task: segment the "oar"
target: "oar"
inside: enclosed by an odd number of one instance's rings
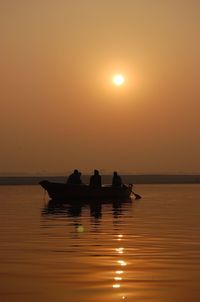
[[[132,193],[135,197],[135,199],[141,199],[142,197],[138,194],[137,194],[132,191]]]

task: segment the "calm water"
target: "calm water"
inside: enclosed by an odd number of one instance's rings
[[[144,197],[140,200],[132,200],[120,205],[117,201],[107,204],[97,204],[95,208],[88,205],[80,206],[57,206],[53,204],[48,204],[48,199],[44,197],[43,191],[37,186],[0,186],[0,198],[1,202],[0,219],[0,258],[1,262],[0,271],[0,302],[30,302],[34,301],[79,302],[120,301],[155,302],[200,302],[200,185],[138,185],[135,190]]]

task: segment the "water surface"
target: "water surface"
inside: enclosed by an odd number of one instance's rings
[[[115,200],[109,203],[98,203],[94,205],[57,205],[48,202],[47,195],[44,199],[43,190],[38,186],[0,186],[1,209],[0,214],[0,258],[1,262],[0,271],[0,302],[50,301],[65,302],[135,301],[142,302],[182,302],[189,301],[200,302],[200,185],[137,185],[136,191],[144,197],[140,200],[130,200],[122,204]]]

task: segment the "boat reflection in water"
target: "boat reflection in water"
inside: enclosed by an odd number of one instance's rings
[[[116,201],[118,200],[98,200],[80,201],[76,200],[70,201],[58,202],[53,200],[49,200],[42,210],[42,215],[52,215],[61,216],[65,215],[69,217],[80,217],[82,214],[82,210],[88,208],[90,209],[90,216],[98,219],[101,218],[102,214],[102,207],[105,205],[111,205],[112,207],[112,213],[114,218],[116,218],[122,215],[123,207],[124,204],[129,204],[130,205],[132,204],[132,200],[133,199],[129,198],[128,199],[121,201],[123,200]]]

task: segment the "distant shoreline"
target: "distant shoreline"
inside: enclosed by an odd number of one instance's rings
[[[155,175],[142,174],[138,175],[121,175],[124,183],[143,184],[200,184],[200,175],[161,175],[157,174]],[[63,176],[4,176],[6,177],[0,176],[0,185],[38,185],[39,181],[46,179],[46,180],[58,182],[66,182],[67,177]],[[112,175],[102,175],[102,182],[106,184],[111,183]],[[82,179],[84,183],[88,184],[90,175],[83,175]]]

